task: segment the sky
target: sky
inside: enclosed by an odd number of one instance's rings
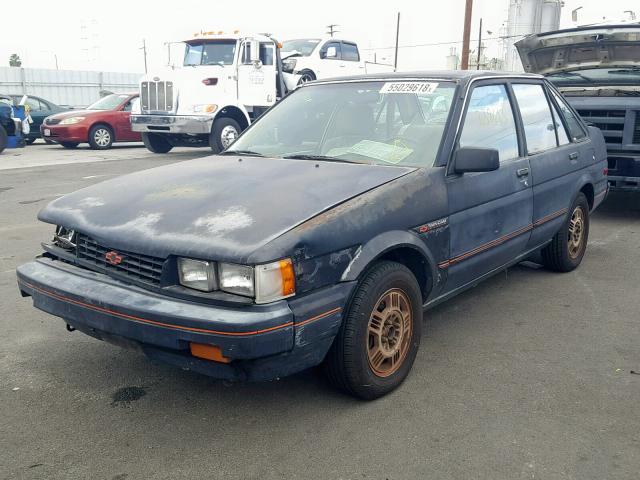
[[[94,70],[138,73],[144,71],[143,38],[146,43],[148,70],[152,71],[166,66],[168,54],[166,42],[177,42],[191,37],[194,32],[213,30],[270,33],[280,40],[320,36],[325,34],[327,24],[338,24],[336,36],[357,41],[367,60],[376,52],[376,61],[393,63],[393,47],[395,41],[396,15],[400,12],[400,47],[398,65],[400,70],[423,69],[441,69],[446,67],[446,56],[454,46],[460,54],[465,0],[423,0],[384,2],[376,0],[324,0],[320,2],[268,2],[257,0],[222,2],[218,0],[144,1],[113,0],[101,3],[98,10],[95,2],[83,0],[29,0],[29,8],[32,13],[26,28],[24,22],[4,22],[0,31],[0,65],[8,65],[8,57],[15,52],[22,58],[23,67],[44,68],[59,69]],[[624,10],[634,10],[640,22],[640,3],[636,0],[566,0],[561,17],[561,27],[572,27],[571,10],[580,7],[578,25],[603,21],[613,22],[631,18]],[[507,17],[509,0],[474,0],[472,27],[472,49],[477,43],[479,20],[483,18],[483,32],[488,56],[501,56],[502,41],[496,38],[504,34],[503,25]],[[171,46],[173,60],[181,57],[180,44]],[[415,47],[409,45],[441,43],[446,44]]]

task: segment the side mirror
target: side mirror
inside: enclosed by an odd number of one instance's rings
[[[499,153],[497,149],[475,148],[467,147],[457,149],[454,158],[454,169],[455,173],[487,172],[499,169]]]
[[[332,46],[329,46],[326,51],[325,58],[336,58],[337,56],[337,51],[336,47]]]
[[[260,42],[257,40],[250,40],[247,44],[247,45],[249,49],[249,59],[251,63],[256,64],[260,62]]]

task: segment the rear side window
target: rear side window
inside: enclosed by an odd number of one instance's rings
[[[342,43],[342,60],[349,61],[359,61],[359,53],[356,45],[348,43]]]
[[[561,113],[564,118],[571,137],[574,141],[579,140],[586,137],[586,134],[572,110],[568,106],[564,100],[554,90],[548,89],[559,108]]]
[[[558,145],[565,145],[570,143],[570,141],[560,115],[556,107],[551,102],[551,108],[553,116],[555,126],[557,133]]]
[[[504,85],[488,85],[475,88],[472,92],[459,141],[459,147],[493,148],[499,150],[499,158],[501,162],[507,160],[517,158],[519,154],[516,127],[511,104]]]
[[[526,139],[528,154],[534,154],[539,153],[557,146],[554,124],[548,102],[541,84],[514,84],[513,88],[522,118]]]

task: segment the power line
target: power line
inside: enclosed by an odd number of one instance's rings
[[[401,45],[397,48],[412,48],[432,46],[448,45],[459,44],[464,43],[461,41],[449,41],[445,42],[439,42],[418,44],[406,45]],[[527,36],[529,34],[522,34],[518,35],[505,36],[491,37],[487,37],[483,38],[483,41],[490,40],[502,40],[510,38],[523,37]],[[387,47],[377,47],[363,48],[360,50],[366,51],[377,50],[394,49],[396,46],[391,46]]]

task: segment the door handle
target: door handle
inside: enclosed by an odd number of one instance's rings
[[[519,177],[527,176],[529,173],[529,168],[525,167],[526,168],[521,168],[516,171],[516,175]]]
[[[579,157],[579,153],[577,152],[573,152],[569,154],[569,159],[571,160],[575,160]]]

